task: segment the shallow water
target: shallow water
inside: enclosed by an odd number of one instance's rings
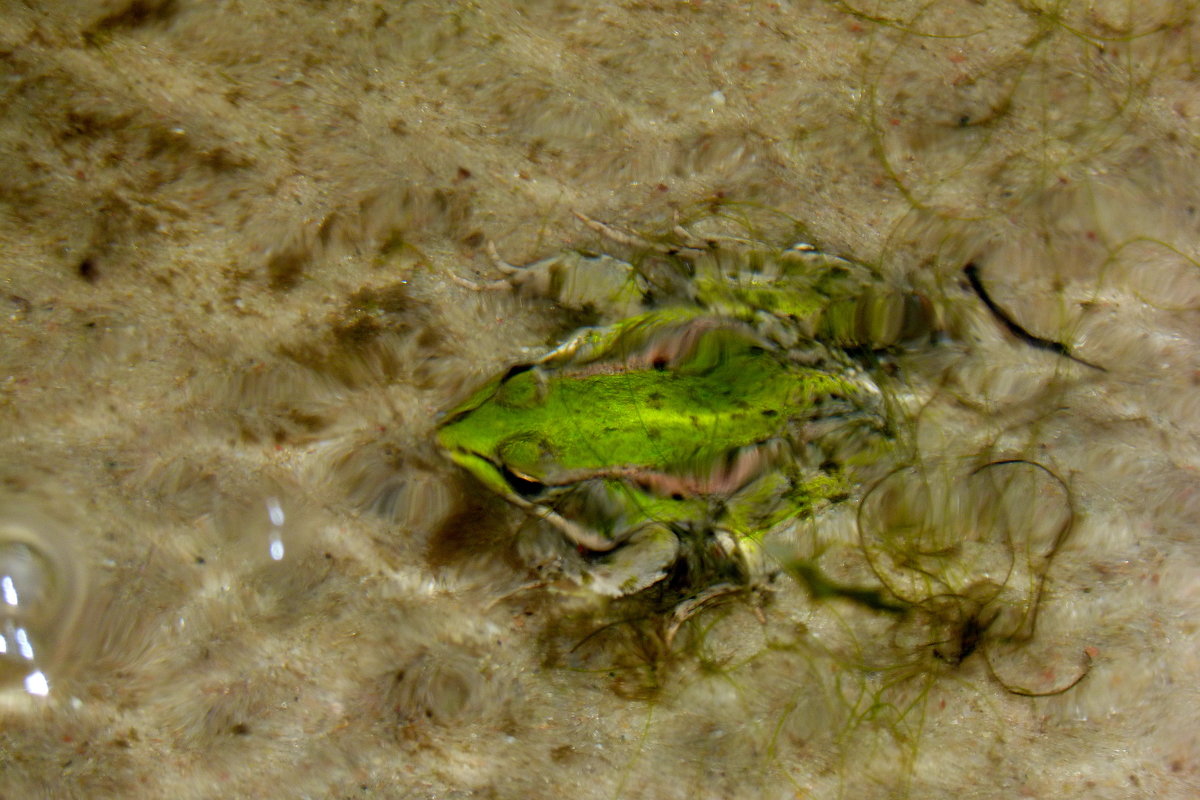
[[[0,216],[2,575],[0,795],[18,797],[1089,797],[1192,797],[1200,790],[1196,736],[1198,444],[1197,253],[1194,15],[1189,5],[839,4],[642,3],[600,8],[578,3],[312,3],[60,2],[3,3]],[[447,277],[495,278],[484,244],[523,264],[572,246],[630,255],[575,221],[572,210],[649,235],[741,208],[771,241],[795,233],[939,300],[945,339],[902,360],[925,495],[905,483],[888,520],[919,514],[970,543],[933,569],[946,588],[938,601],[904,559],[916,546],[874,538],[846,511],[780,537],[773,552],[809,558],[839,580],[882,583],[923,610],[901,620],[845,600],[817,601],[787,579],[763,603],[729,602],[693,618],[667,652],[652,623],[607,625],[614,610],[539,587],[530,565],[563,551],[559,538],[468,481],[433,448],[435,416],[482,379],[557,342],[578,320],[535,298],[467,290]],[[994,300],[1031,334],[1066,344],[1095,370],[1020,342],[976,299],[962,275],[975,262]],[[1049,468],[1014,475],[1012,494],[981,491],[971,469],[1017,457]]]

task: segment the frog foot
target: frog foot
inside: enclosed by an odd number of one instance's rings
[[[704,609],[731,595],[742,595],[751,590],[745,584],[723,583],[711,587],[688,599],[676,605],[663,633],[664,642],[667,648],[671,647],[680,629],[684,623]],[[765,618],[756,606],[755,611],[761,622],[765,622]]]
[[[705,237],[698,236],[676,222],[670,230],[675,237],[674,243],[656,242],[639,235],[596,220],[578,211],[572,211],[573,215],[588,228],[613,242],[636,249],[651,251],[666,255],[678,255],[695,257],[711,251],[715,247],[722,244],[744,245],[755,246],[761,244],[748,238],[725,235],[717,235]],[[794,248],[816,250],[810,245],[798,243]]]
[[[539,270],[548,272],[550,266],[563,260],[561,256],[552,257],[525,267],[513,265],[501,258],[493,242],[487,240],[486,250],[493,267],[505,276],[496,280],[476,281],[465,278],[453,272],[448,273],[450,280],[459,286],[475,292],[498,291],[510,291],[523,288],[533,277],[538,275]]]
[[[645,310],[648,285],[633,264],[607,255],[590,256],[575,250],[567,250],[523,266],[514,265],[501,258],[494,244],[488,241],[487,252],[493,268],[504,277],[493,280],[474,281],[450,272],[449,279],[456,284],[473,292],[514,291],[527,296],[552,297],[562,306],[572,309],[594,308],[607,310],[614,319],[631,316]]]
[[[679,558],[680,541],[670,526],[660,523],[651,523],[639,529],[619,547],[606,553],[593,557],[582,579],[587,588],[599,594],[612,597],[631,595],[665,578],[668,570]]]
[[[707,249],[707,244],[677,225],[674,230],[684,244],[680,245],[671,245],[652,241],[641,236],[599,221],[577,211],[572,211],[573,215],[589,229],[614,242],[628,247],[672,255],[683,252],[702,253]]]
[[[725,530],[718,530],[715,535],[716,543],[727,559],[737,564],[742,574],[752,582],[757,581],[769,576],[771,572],[770,562],[759,541],[747,536],[741,536]]]

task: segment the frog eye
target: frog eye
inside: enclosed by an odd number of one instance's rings
[[[526,500],[534,501],[542,497],[547,489],[546,485],[530,477],[523,475],[507,466],[502,464],[500,471],[502,476],[511,489],[513,493]]]
[[[501,384],[523,373],[534,369],[536,365],[532,363],[526,364],[518,364],[510,367],[500,380]]]

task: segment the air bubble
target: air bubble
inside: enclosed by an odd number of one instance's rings
[[[26,503],[0,497],[0,691],[19,687],[31,695],[44,696],[51,690],[50,676],[60,669],[78,622],[85,595],[85,574],[71,549],[67,525]]]

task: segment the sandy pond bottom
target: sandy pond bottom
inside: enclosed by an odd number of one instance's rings
[[[0,798],[413,797],[1185,798],[1200,795],[1198,398],[1197,25],[1188,3],[885,3],[504,3],[7,0],[0,1],[0,438],[1,625]],[[928,497],[899,482],[891,496],[971,541],[936,563],[877,559],[887,543],[843,512],[779,537],[776,546],[850,582],[878,576],[924,609],[903,621],[846,601],[817,601],[786,579],[760,605],[734,601],[693,618],[667,652],[650,620],[605,626],[622,611],[535,587],[530,562],[559,546],[544,531],[467,480],[433,449],[434,418],[479,380],[543,350],[577,322],[539,299],[468,291],[446,277],[493,278],[485,243],[521,264],[573,247],[622,251],[576,223],[572,210],[648,233],[740,214],[776,245],[795,235],[869,264],[943,308],[945,340],[900,359]],[[962,283],[968,261],[1025,330],[1062,342],[1100,371],[1027,346],[1006,332]],[[998,482],[1019,487],[989,507],[968,476],[975,465],[1017,457],[1043,466]],[[1090,669],[1068,693],[1022,697],[1068,684]]]

